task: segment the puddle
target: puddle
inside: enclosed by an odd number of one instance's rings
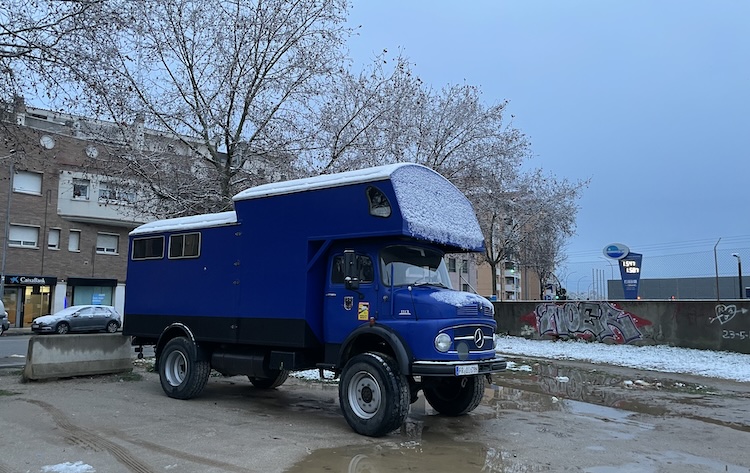
[[[479,472],[490,473],[502,473],[518,470],[506,468],[508,462],[512,463],[512,457],[498,449],[490,448],[478,443],[462,442],[435,434],[426,434],[419,439],[409,440],[408,435],[398,439],[383,441],[373,445],[355,446],[317,450],[287,471],[287,473],[318,472],[371,473],[388,473],[396,471],[420,472],[459,471],[463,473]]]

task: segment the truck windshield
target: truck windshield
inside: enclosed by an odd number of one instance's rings
[[[380,266],[384,284],[388,286],[393,285],[397,286],[406,285],[431,285],[449,288],[452,287],[442,252],[433,249],[404,245],[395,245],[384,248],[380,253]]]

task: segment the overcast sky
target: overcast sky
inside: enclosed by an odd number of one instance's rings
[[[609,268],[601,253],[604,246],[617,241],[644,255],[643,278],[661,255],[704,252],[711,260],[701,262],[700,272],[714,272],[713,249],[719,238],[718,254],[721,273],[737,274],[736,260],[730,254],[737,251],[750,266],[750,80],[750,2],[742,0],[515,1],[491,0],[457,2],[453,0],[354,0],[349,22],[361,27],[350,43],[351,56],[358,62],[369,59],[382,49],[399,50],[412,61],[415,73],[434,87],[463,82],[481,87],[486,104],[510,100],[509,112],[515,115],[514,124],[529,136],[535,157],[528,164],[572,180],[592,179],[580,203],[577,234],[567,248],[569,263],[562,276],[575,280],[591,272],[582,265]]]

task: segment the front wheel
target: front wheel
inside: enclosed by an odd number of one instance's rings
[[[207,383],[211,369],[209,361],[201,349],[193,342],[184,337],[179,337],[171,340],[166,344],[159,357],[158,364],[161,385],[165,393],[170,397],[178,399],[189,399],[198,395],[204,388]]]
[[[342,372],[339,388],[339,400],[345,419],[352,429],[360,434],[375,437],[382,436],[400,427],[407,416],[410,402],[409,387],[406,377],[398,372],[396,362],[389,356],[377,353],[365,353],[355,356],[347,362]]]
[[[447,377],[431,379],[423,385],[423,391],[425,398],[434,409],[440,413],[449,416],[460,416],[472,411],[480,404],[484,392],[485,384],[484,376],[460,377],[459,378]]]
[[[67,334],[70,330],[70,328],[69,324],[65,322],[62,322],[57,325],[56,329],[56,333],[59,334]]]
[[[272,376],[268,378],[261,378],[248,376],[249,380],[256,388],[265,389],[272,389],[282,385],[287,379],[290,371],[284,370],[272,370]]]

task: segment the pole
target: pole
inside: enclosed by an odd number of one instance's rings
[[[739,293],[739,298],[743,300],[743,292],[742,273],[741,258],[739,254],[733,252],[732,256],[737,258],[738,267],[738,271]]]
[[[721,239],[720,237],[714,247],[715,266],[716,278],[716,289],[717,301],[720,301],[719,284],[718,262],[717,255],[717,247]]]
[[[14,162],[11,161],[9,168],[10,173],[9,176],[9,183],[6,210],[6,216],[4,230],[4,236],[2,254],[2,265],[0,269],[0,298],[4,298],[5,282],[5,277],[7,253],[9,235],[10,223],[11,196],[13,190]]]

